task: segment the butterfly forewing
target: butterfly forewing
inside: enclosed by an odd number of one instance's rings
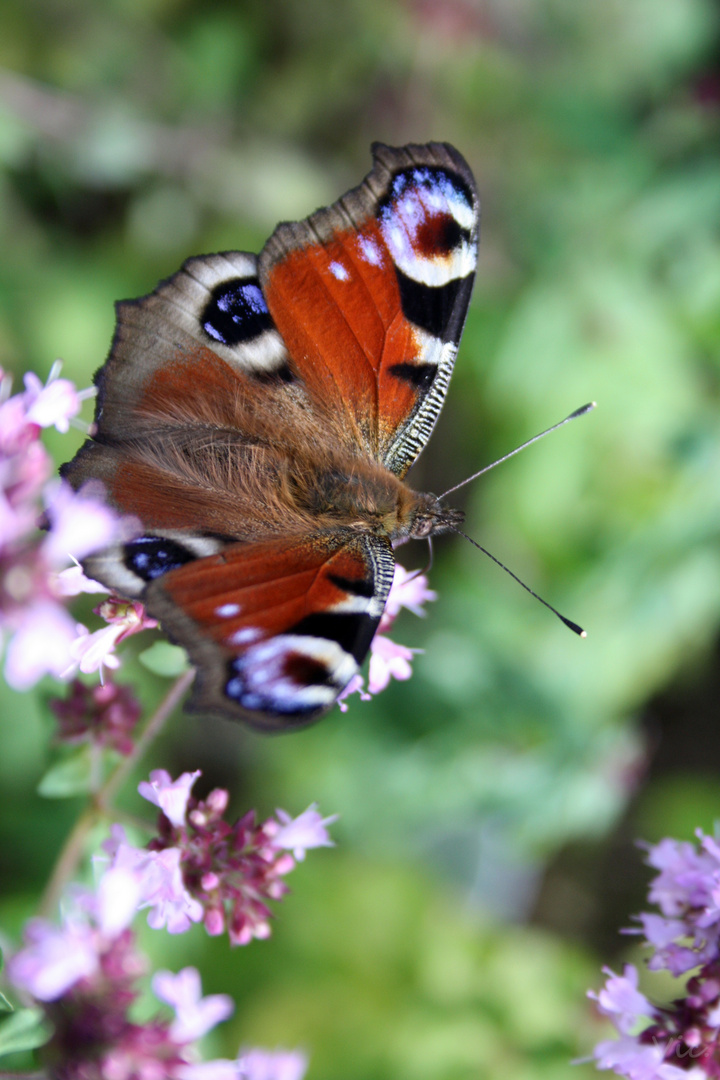
[[[293,365],[313,393],[347,417],[347,428],[369,454],[403,477],[431,434],[446,393],[472,289],[477,258],[479,205],[472,173],[459,153],[445,144],[392,148],[375,145],[375,166],[364,182],[329,208],[318,211],[305,221],[280,225],[259,256],[259,276],[270,312],[293,358]]]

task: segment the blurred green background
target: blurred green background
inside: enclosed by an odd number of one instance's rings
[[[199,792],[219,784],[231,789],[235,809],[300,811],[311,801],[342,817],[333,830],[339,849],[314,853],[293,877],[270,942],[232,951],[199,931],[174,939],[145,932],[143,942],[164,966],[200,965],[206,992],[232,992],[239,1007],[210,1050],[232,1056],[239,1042],[306,1047],[312,1080],[453,1080],[584,1076],[591,1068],[570,1066],[603,1032],[583,999],[586,986],[600,983],[599,962],[620,963],[628,944],[616,933],[642,905],[646,878],[633,837],[690,836],[719,817],[720,433],[720,45],[717,5],[709,0],[234,0],[23,0],[0,6],[0,366],[46,374],[59,355],[66,375],[84,387],[106,355],[113,328],[113,300],[144,294],[191,254],[230,248],[259,250],[278,220],[304,216],[358,182],[370,166],[369,142],[451,141],[474,168],[484,207],[477,284],[449,397],[435,436],[410,479],[419,489],[441,491],[590,399],[599,409],[459,493],[469,532],[551,602],[589,629],[581,642],[469,545],[448,537],[437,543],[431,584],[440,594],[423,622],[408,613],[396,623],[395,639],[422,648],[413,679],[293,737],[262,738],[228,724],[177,716],[144,768],[203,769]],[[41,800],[34,791],[51,757],[47,682],[33,695],[1,694],[0,916],[14,929],[44,880],[80,804]],[[136,682],[149,706],[165,689],[133,660],[130,642],[121,679]],[[58,461],[69,459],[82,437],[48,437]],[[406,566],[423,566],[426,550],[402,551]],[[129,785],[123,804],[141,814],[142,802]]]

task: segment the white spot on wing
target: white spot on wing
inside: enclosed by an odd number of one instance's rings
[[[382,264],[382,254],[377,244],[371,238],[360,235],[357,239],[357,244],[362,258],[372,265],[379,266]]]
[[[234,645],[242,645],[251,643],[261,637],[262,633],[259,629],[251,627],[242,627],[233,633],[229,639],[229,644]]]
[[[215,613],[219,618],[230,618],[240,613],[241,608],[239,604],[235,603],[226,603],[216,608]]]
[[[341,281],[345,281],[349,279],[349,274],[347,269],[340,263],[336,261],[330,263],[329,269],[335,278]]]

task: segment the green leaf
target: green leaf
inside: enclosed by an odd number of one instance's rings
[[[0,1012],[4,1012],[11,1013],[15,1011],[13,1006],[4,995],[0,992]]]
[[[140,662],[154,674],[169,678],[175,678],[187,670],[188,664],[187,656],[184,649],[164,641],[158,641],[138,655]]]
[[[28,1008],[19,1010],[0,1023],[0,1055],[5,1055],[33,1049],[43,1045],[49,1038],[52,1033],[51,1029],[45,1020],[43,1012],[38,1008]]]
[[[90,746],[85,746],[55,764],[45,773],[37,788],[38,794],[46,798],[66,798],[88,793],[92,788],[93,771],[92,766],[92,752]]]

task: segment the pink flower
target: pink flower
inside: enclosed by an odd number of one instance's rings
[[[58,573],[55,579],[54,590],[55,594],[60,597],[70,597],[85,593],[96,593],[101,592],[105,593],[109,591],[107,587],[86,577],[79,563],[76,564]]]
[[[239,1080],[238,1066],[237,1062],[226,1059],[218,1059],[214,1061],[182,1065],[178,1066],[175,1074],[178,1080]]]
[[[238,1060],[239,1072],[239,1080],[301,1080],[307,1068],[307,1057],[299,1051],[287,1051],[281,1050],[269,1051],[258,1049],[251,1049],[243,1053]]]
[[[91,496],[85,488],[76,493],[66,482],[58,481],[47,487],[46,494],[47,515],[50,523],[50,530],[45,536],[42,547],[43,556],[49,565],[56,568],[63,567],[70,559],[79,560],[87,555],[129,535],[130,529],[100,500]]]
[[[392,678],[402,681],[409,679],[413,673],[410,662],[414,654],[420,650],[409,648],[394,642],[389,638],[377,633],[371,644],[371,653],[368,677],[368,690],[371,695],[378,693],[385,689]]]
[[[146,969],[145,959],[135,951],[133,935],[126,925],[136,908],[137,882],[134,872],[119,868],[109,870],[101,880],[96,894],[78,893],[77,912],[58,929],[38,920],[29,925],[26,934],[27,945],[8,964],[8,976],[13,986],[31,995],[43,1007],[54,1033],[39,1053],[47,1066],[46,1075],[92,1080],[238,1080],[238,1063],[227,1061],[198,1062],[195,1041],[231,1014],[234,1003],[225,995],[202,996],[198,971],[188,967],[176,975],[163,970],[155,975],[152,985],[159,999],[173,1006],[176,1015],[171,1021],[157,1016],[139,1025],[129,1014],[138,994],[137,981]]]
[[[112,859],[111,867],[129,870],[138,875],[139,883],[138,909],[149,908],[147,923],[154,929],[166,928],[170,934],[185,933],[194,922],[199,922],[203,917],[203,907],[188,891],[185,887],[180,864],[182,853],[179,848],[168,847],[158,852],[138,849],[127,843],[124,830],[118,824],[112,828],[111,839],[102,846]]]
[[[157,972],[152,981],[152,989],[157,997],[174,1008],[177,1015],[170,1028],[170,1036],[178,1044],[193,1042],[201,1038],[216,1025],[231,1015],[234,1010],[234,1004],[228,995],[220,994],[201,997],[200,975],[195,968],[187,967],[177,974],[166,971]]]
[[[40,1001],[53,1001],[65,994],[67,990],[82,978],[94,974],[99,965],[92,929],[84,924],[76,925],[70,924],[62,928],[55,927],[44,920],[37,919],[28,923],[25,930],[26,946],[8,960],[7,973],[10,982],[17,988],[25,991]]]
[[[74,591],[59,575],[72,555],[77,559],[134,534],[137,523],[119,520],[89,488],[77,493],[62,481],[47,482],[53,465],[38,439],[42,427],[53,425],[64,431],[86,393],[77,393],[69,381],[58,379],[54,368],[46,387],[31,372],[25,377],[26,391],[9,398],[10,380],[0,372],[0,628],[8,637],[5,672],[8,682],[17,689],[27,689],[46,673],[62,677],[82,663],[84,670],[93,670],[94,657],[84,659],[96,642],[73,645],[76,627],[61,603],[69,591],[77,592],[82,584],[75,571]],[[50,525],[50,530],[40,536],[36,526],[43,519]],[[74,665],[71,648],[78,652]],[[44,516],[39,500],[43,500],[46,508]]]
[[[401,565],[396,563],[393,583],[385,605],[385,615],[394,620],[404,606],[420,617],[425,617],[426,613],[422,606],[425,602],[437,600],[437,593],[429,589],[427,577],[422,573],[408,571]]]
[[[141,707],[129,686],[121,686],[109,680],[103,685],[87,686],[76,678],[70,686],[67,697],[51,699],[50,706],[59,722],[58,740],[69,743],[89,742],[98,746],[111,748],[124,755],[129,755],[133,749],[132,733],[141,715]]]
[[[356,673],[337,698],[337,702],[341,711],[345,713],[348,709],[348,705],[345,699],[355,693],[359,693],[361,701],[370,701],[373,696],[364,690],[364,678],[360,675]]]
[[[76,636],[70,647],[71,661],[62,673],[67,678],[77,670],[87,674],[96,671],[102,671],[103,667],[115,669],[120,666],[120,659],[114,655],[117,645],[126,638],[145,629],[157,627],[157,622],[145,615],[143,605],[138,601],[126,601],[112,595],[93,611],[107,620],[107,625],[91,633],[83,624],[76,624]]]
[[[90,977],[100,970],[102,957],[122,931],[128,926],[136,910],[140,894],[138,877],[124,869],[114,869],[105,874],[96,895],[81,890],[76,896],[75,906],[65,917],[63,927],[56,927],[44,920],[33,920],[26,928],[26,946],[8,961],[8,977],[15,986],[28,992],[39,1001],[52,1001],[62,996],[81,979]]]
[[[160,808],[172,825],[179,828],[185,826],[187,805],[190,797],[191,790],[196,780],[201,774],[200,770],[190,773],[183,773],[176,781],[172,781],[169,773],[165,770],[154,770],[150,775],[150,783],[143,781],[138,787],[139,794]]]
[[[6,649],[5,666],[5,679],[10,686],[17,690],[28,690],[46,673],[61,678],[66,671],[76,633],[75,624],[65,609],[52,601],[39,596],[26,607],[15,611],[7,623],[14,633]]]
[[[104,849],[113,857],[113,864],[132,867],[143,875],[143,906],[152,907],[148,921],[155,928],[166,924],[171,932],[183,932],[191,923],[203,919],[207,932],[214,937],[227,929],[232,945],[242,945],[269,936],[271,911],[266,902],[281,899],[288,890],[282,878],[295,867],[295,859],[287,851],[291,848],[300,861],[308,848],[332,845],[326,826],[336,818],[322,818],[313,805],[295,820],[283,812],[259,826],[252,811],[231,825],[222,818],[228,805],[228,793],[218,788],[201,801],[190,793],[199,772],[182,774],[175,782],[164,769],[151,773],[151,782],[139,785],[140,794],[159,807],[158,835],[143,852],[129,846],[118,826]]]
[[[318,804],[314,803],[294,820],[284,810],[276,809],[276,815],[281,824],[274,834],[270,833],[272,845],[292,851],[296,861],[304,861],[306,850],[317,847],[334,845],[327,832],[326,826],[337,820],[338,814],[323,819],[316,809]]]
[[[95,395],[95,388],[79,392],[69,380],[57,378],[61,365],[55,365],[49,376],[47,384],[43,385],[38,376],[31,372],[24,375],[25,393],[21,396],[26,413],[26,422],[43,427],[55,426],[60,433],[68,432],[70,420],[80,412],[82,400]]]

